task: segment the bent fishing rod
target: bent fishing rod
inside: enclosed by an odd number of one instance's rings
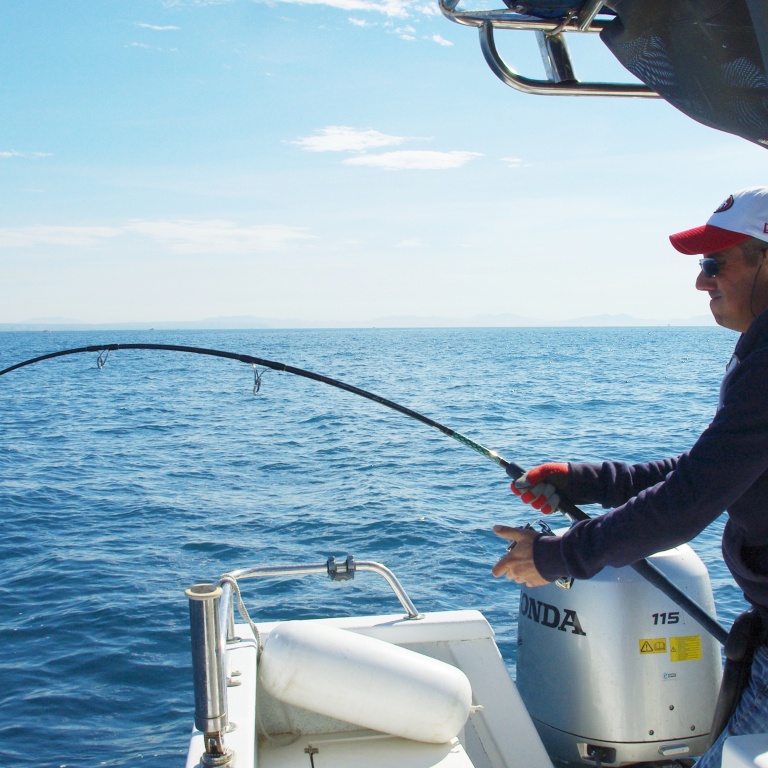
[[[424,415],[388,399],[342,381],[286,364],[244,354],[191,346],[151,343],[115,343],[104,345],[94,345],[53,352],[33,358],[0,370],[0,376],[30,365],[54,358],[88,352],[99,353],[98,364],[102,368],[110,351],[125,350],[156,350],[189,353],[231,359],[253,366],[256,379],[254,393],[258,393],[260,382],[257,366],[287,373],[323,383],[373,401],[418,421],[439,431],[504,468],[507,474],[515,481],[526,472],[520,466],[501,457],[498,453],[483,446],[460,433]],[[646,558],[630,565],[634,570],[679,606],[723,645],[727,636],[727,631],[695,601],[676,586],[654,565]],[[591,519],[588,515],[561,495],[559,509],[573,522]]]

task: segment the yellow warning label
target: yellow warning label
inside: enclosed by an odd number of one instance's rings
[[[639,652],[643,654],[666,653],[667,647],[666,638],[651,638],[647,639],[639,639]]]
[[[701,638],[698,634],[694,636],[683,636],[670,638],[670,657],[672,662],[695,660],[700,660],[702,657]]]

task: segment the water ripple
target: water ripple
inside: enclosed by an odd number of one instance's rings
[[[488,576],[503,547],[489,529],[494,522],[525,523],[528,514],[509,494],[508,480],[498,467],[437,432],[365,399],[272,370],[254,398],[251,367],[193,355],[114,351],[101,371],[94,355],[59,358],[0,378],[0,507],[3,511],[1,606],[0,730],[6,762],[18,766],[164,766],[182,763],[193,718],[186,587],[246,565],[326,561],[328,555],[386,562],[395,571],[420,611],[477,607],[492,621],[504,659],[514,665],[518,589]],[[685,451],[714,413],[719,379],[736,338],[718,328],[650,329],[490,329],[0,334],[0,368],[49,351],[105,342],[147,341],[219,348],[279,360],[363,387],[440,421],[526,467],[545,459],[644,461]],[[401,610],[388,587],[372,574],[361,574],[352,582],[333,584],[326,578],[267,579],[242,585],[253,616],[272,619]],[[741,609],[741,597],[720,560],[718,523],[699,537],[695,546],[710,569],[721,619],[727,622]],[[34,750],[30,751],[30,724],[34,724]]]

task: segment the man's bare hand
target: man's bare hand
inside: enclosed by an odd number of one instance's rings
[[[529,528],[517,528],[500,525],[496,525],[493,529],[495,534],[509,541],[511,549],[496,563],[492,570],[493,577],[499,577],[504,575],[509,579],[530,587],[541,586],[550,582],[543,578],[534,565],[533,556],[533,543],[537,536],[537,532]]]

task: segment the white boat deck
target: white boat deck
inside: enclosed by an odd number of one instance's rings
[[[342,734],[329,734],[313,736],[310,744],[303,740],[284,747],[268,745],[261,748],[259,754],[259,768],[350,768],[394,768],[475,768],[458,738],[444,744],[431,744],[370,732],[350,732]]]
[[[231,680],[240,683],[227,688],[229,719],[236,727],[226,734],[226,746],[235,751],[237,768],[358,768],[362,765],[373,768],[553,768],[494,641],[493,630],[479,611],[468,610],[434,613],[415,620],[396,615],[308,620],[306,624],[320,623],[366,635],[448,663],[462,670],[472,686],[472,711],[467,722],[454,739],[442,744],[430,744],[372,731],[361,731],[359,727],[280,702],[259,688],[255,639],[248,625],[235,625],[240,642],[228,646],[227,663]],[[202,734],[195,733],[191,741],[186,768],[196,767],[204,750]],[[376,690],[348,690],[345,694],[354,697],[376,697]],[[275,624],[257,624],[262,639],[265,643]]]

